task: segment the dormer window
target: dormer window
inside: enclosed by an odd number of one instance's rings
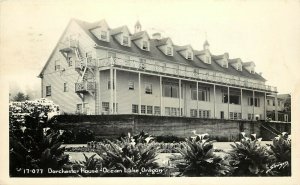
[[[250,73],[255,74],[255,73],[254,69],[251,69]]]
[[[123,45],[125,46],[129,46],[129,37],[127,36],[123,36]]]
[[[105,40],[106,42],[107,38],[107,32],[105,31],[101,31],[101,37],[100,35],[101,40]]]
[[[167,55],[172,56],[173,54],[172,47],[166,47],[167,52],[166,53]]]
[[[240,71],[242,71],[242,65],[238,64],[237,66],[237,70]]]
[[[147,50],[148,52],[149,48],[149,42],[147,41],[142,41],[142,48],[143,50]]]
[[[224,68],[228,68],[228,63],[225,61],[223,61],[222,66]]]
[[[192,60],[192,52],[187,51],[187,57],[186,57],[188,60]]]
[[[205,59],[205,63],[210,64],[211,64],[211,57],[210,56],[206,56]]]

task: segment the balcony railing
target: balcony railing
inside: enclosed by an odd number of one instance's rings
[[[98,67],[106,67],[113,66],[138,70],[157,73],[162,73],[166,75],[175,76],[191,79],[193,79],[223,84],[241,87],[260,90],[268,91],[273,92],[277,92],[277,88],[275,87],[258,83],[255,83],[244,80],[244,81],[236,77],[229,78],[225,74],[210,72],[198,71],[200,72],[195,72],[194,68],[182,65],[176,64],[168,64],[160,62],[147,61],[143,63],[139,61],[131,60],[127,60],[119,58],[104,58],[100,59],[92,60],[91,65]]]
[[[79,93],[91,91],[95,91],[96,87],[96,83],[94,82],[78,82],[80,83],[75,83],[75,92],[79,92]]]

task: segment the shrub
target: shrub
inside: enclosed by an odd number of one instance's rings
[[[125,138],[121,138],[121,141],[114,142],[107,140],[106,141],[109,145],[101,143],[100,145],[101,149],[96,153],[102,158],[101,162],[103,167],[114,171],[118,171],[118,173],[103,173],[100,175],[107,176],[163,176],[163,173],[156,173],[155,170],[158,170],[158,164],[155,162],[157,154],[158,147],[151,143],[147,143],[147,144],[139,142],[141,139],[140,134],[137,138],[138,143],[134,138],[129,135]],[[131,170],[133,171],[128,171],[128,169]],[[143,171],[148,170],[150,171]]]
[[[193,138],[186,139],[186,142],[182,143],[178,151],[182,155],[183,159],[179,161],[176,165],[180,172],[179,176],[221,176],[225,175],[230,174],[231,169],[228,163],[218,156],[214,155],[213,142],[215,141],[209,141],[209,139],[205,139],[201,136],[197,136]]]
[[[156,139],[157,142],[161,142],[168,143],[178,142],[185,141],[185,140],[184,138],[180,138],[176,136],[170,135],[160,135],[162,136],[157,136]]]
[[[95,140],[95,136],[93,131],[88,129],[81,129],[83,130],[79,130],[78,133],[75,134],[75,139],[74,143],[79,144],[85,144],[90,141],[94,141]]]
[[[51,176],[48,173],[48,168],[55,170],[63,169],[69,160],[69,156],[64,154],[64,148],[61,148],[62,140],[61,135],[63,131],[55,131],[50,128],[44,128],[48,118],[46,112],[35,111],[28,116],[25,116],[24,120],[20,122],[18,120],[10,119],[10,147],[10,176],[16,177],[17,176]],[[60,174],[55,174],[58,176]]]
[[[274,176],[290,176],[291,174],[291,140],[288,135],[288,134],[284,132],[273,139],[273,143],[272,145],[268,145],[270,148],[270,155],[273,157],[274,161],[270,168],[267,172],[267,174]]]
[[[246,137],[244,133],[242,133],[242,138],[239,142],[235,142],[234,145],[231,145],[232,149],[229,153],[229,156],[228,161],[229,159],[231,165],[234,169],[233,175],[236,176],[265,176],[268,169],[268,166],[271,160],[267,149],[265,146],[261,146],[260,142],[262,138],[258,139],[257,139],[255,134],[251,134],[251,138]]]

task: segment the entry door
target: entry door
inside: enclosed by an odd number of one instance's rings
[[[223,119],[224,119],[224,111],[221,111],[220,114],[220,118]]]

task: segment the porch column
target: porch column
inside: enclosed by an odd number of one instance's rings
[[[164,114],[163,109],[164,111],[163,106],[163,99],[162,84],[162,76],[160,76],[160,115],[163,116]]]
[[[179,79],[179,116],[183,116],[181,114],[181,79]]]
[[[198,80],[196,83],[196,93],[197,99],[196,97],[197,103],[197,117],[200,117],[199,110],[199,103],[198,94],[199,96],[198,92],[199,94],[198,89]]]
[[[253,100],[253,115],[252,119],[255,120],[254,118],[255,116],[255,92],[253,90],[253,98],[252,96]]]
[[[228,93],[228,119],[230,119],[230,89],[228,85],[228,91],[227,89]]]
[[[265,91],[264,96],[264,120],[267,120],[267,112],[266,108],[267,104],[266,96],[267,96]]]
[[[214,118],[216,118],[216,86],[214,83],[213,87],[214,101]]]
[[[114,102],[115,104],[114,109],[114,113],[117,114],[117,73],[116,75],[117,71],[115,68],[114,73],[114,81],[113,85],[114,89]]]
[[[275,121],[278,121],[278,100],[277,93],[275,93]]]
[[[110,98],[109,113],[112,114],[113,114],[113,69],[111,66],[110,71],[110,82],[109,80],[110,84]]]
[[[96,98],[95,102],[96,100],[95,105],[96,106],[95,109],[96,115],[100,115],[102,111],[101,98],[101,91],[100,84],[101,80],[99,79],[101,78],[100,69],[97,74],[96,72]]]
[[[241,119],[243,119],[243,96],[242,89],[240,89],[240,98],[241,112]]]
[[[138,91],[139,93],[139,100],[138,113],[140,116],[141,112],[141,100],[142,102],[141,97],[141,74],[139,71],[138,75],[138,79],[139,87]]]

